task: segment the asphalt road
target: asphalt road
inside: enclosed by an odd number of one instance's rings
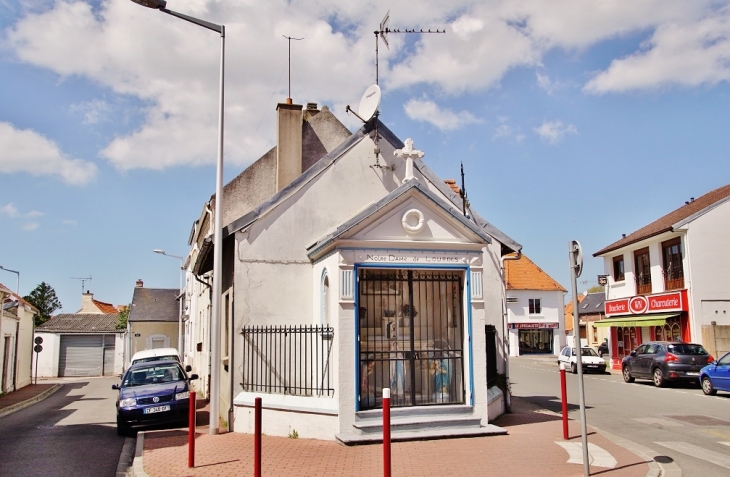
[[[625,383],[619,371],[614,371],[607,375],[584,374],[584,383],[587,425],[627,439],[654,450],[674,461],[681,469],[684,477],[730,476],[730,393],[720,393],[716,396],[705,396],[698,385],[675,385],[665,388],[657,388],[649,381],[637,381],[631,384]],[[556,358],[519,357],[510,359],[510,377],[513,395],[561,413],[560,376]],[[578,385],[578,376],[566,372],[569,418],[580,421]]]
[[[111,385],[119,381],[118,377],[100,378],[81,378],[59,380],[65,385],[46,399],[0,419],[0,448],[2,455],[0,462],[0,476],[6,477],[17,476],[73,476],[114,477],[125,438],[117,436],[114,400],[117,392],[111,389]]]

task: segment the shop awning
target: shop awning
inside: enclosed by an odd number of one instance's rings
[[[592,323],[592,326],[599,327],[623,327],[646,326],[660,326],[665,324],[667,319],[679,316],[679,313],[670,313],[668,314],[657,314],[635,315],[625,315],[597,321]]]

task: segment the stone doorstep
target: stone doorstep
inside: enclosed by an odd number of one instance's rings
[[[452,415],[472,415],[474,411],[473,406],[465,405],[440,405],[438,406],[391,407],[391,418],[394,419],[406,416],[421,416]],[[382,420],[382,409],[372,409],[374,410],[360,411],[355,412],[356,420],[371,420],[373,419]]]
[[[481,425],[481,418],[469,415],[465,416],[453,415],[432,415],[391,417],[391,427],[392,431],[411,430],[430,428],[479,428]],[[356,430],[355,432],[367,433],[378,432],[382,433],[382,419],[369,419],[355,422],[353,426]]]
[[[431,427],[414,430],[400,431],[391,431],[391,437],[392,442],[454,438],[473,437],[508,434],[506,429],[490,424],[485,426],[475,427],[463,427],[441,428]],[[335,434],[336,440],[346,445],[373,444],[382,443],[383,438],[382,432],[363,434],[358,434],[353,432]]]

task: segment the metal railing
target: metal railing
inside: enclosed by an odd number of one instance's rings
[[[671,266],[663,270],[664,277],[665,283],[665,290],[679,289],[684,288],[684,280],[683,269],[681,265],[675,266]]]
[[[335,394],[330,379],[330,358],[333,340],[334,328],[327,326],[304,326],[247,326],[242,329],[243,341],[243,356],[242,387],[244,391],[305,396],[330,396]]]

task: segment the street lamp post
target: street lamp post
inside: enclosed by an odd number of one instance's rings
[[[13,273],[15,273],[17,276],[16,287],[16,295],[20,296],[19,293],[19,278],[20,272],[15,270],[8,269],[3,266],[0,265],[0,269]]]
[[[180,260],[179,283],[179,290],[180,296],[178,297],[179,305],[179,314],[178,347],[178,351],[182,360],[184,360],[183,324],[182,326],[182,304],[183,282],[182,273],[183,275],[183,258],[184,257],[166,253],[164,250],[156,249],[152,252],[166,256],[179,259]]]
[[[223,170],[224,81],[225,35],[225,26],[215,24],[166,9],[166,0],[131,0],[145,7],[155,9],[219,33],[221,40],[220,66],[219,101],[218,147],[216,174],[216,184],[214,218],[214,243],[213,278],[211,321],[211,330],[210,409],[210,417],[209,434],[213,435],[218,434],[220,409],[220,311],[222,276],[222,200]]]

